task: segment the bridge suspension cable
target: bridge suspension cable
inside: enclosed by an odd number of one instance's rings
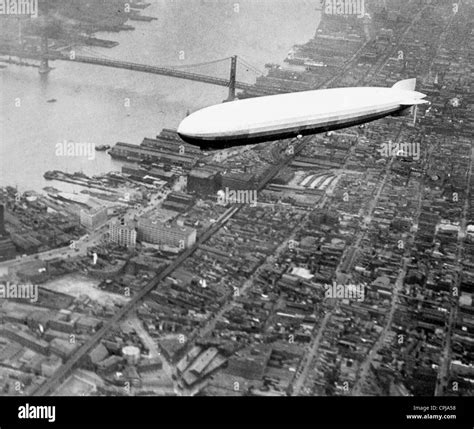
[[[230,57],[225,57],[227,58],[223,58],[215,60],[204,62],[192,64],[178,65],[174,65],[164,66],[164,67],[180,69],[178,68],[191,68],[209,65],[230,60],[232,58]]]
[[[89,54],[92,54],[98,58],[102,58],[100,57],[110,60],[114,60],[116,59],[112,57],[101,52],[100,53],[96,51],[92,48],[88,47],[81,47],[81,50],[84,51]]]
[[[239,57],[239,62],[240,62],[245,66],[253,71],[257,74],[264,75],[265,73],[261,70],[243,58],[241,57]]]
[[[174,65],[176,64],[170,65],[159,65],[159,67],[171,68],[176,69],[193,68],[203,66],[210,65],[230,60],[233,57],[227,57],[214,60],[198,63],[188,64]],[[81,49],[87,53],[92,54],[98,58],[103,58],[114,61],[118,60],[104,53],[100,52],[100,53],[89,47],[82,47]]]

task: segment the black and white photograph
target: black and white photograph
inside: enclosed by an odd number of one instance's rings
[[[0,0],[0,427],[43,427],[169,426],[302,427],[346,425],[350,427],[474,427],[474,31],[474,0]]]

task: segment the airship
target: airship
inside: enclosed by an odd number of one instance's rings
[[[426,95],[416,91],[416,78],[399,81],[391,87],[355,87],[324,89],[267,96],[233,101],[212,106],[199,110],[189,115],[180,123],[177,132],[184,141],[200,148],[205,151],[210,151],[258,143],[321,133],[367,123],[391,115],[395,116],[406,115],[420,104],[430,103],[424,99]]]

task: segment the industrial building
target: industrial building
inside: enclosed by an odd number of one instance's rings
[[[103,225],[107,222],[107,209],[104,207],[98,207],[88,211],[83,209],[81,210],[80,215],[80,224],[90,231],[92,231],[98,228]]]
[[[194,245],[196,241],[196,230],[188,227],[170,223],[163,223],[148,217],[143,217],[138,220],[138,239],[141,241],[153,244],[162,245],[179,248],[188,248]]]
[[[136,229],[134,222],[123,219],[119,220],[115,220],[109,224],[109,237],[110,241],[123,247],[131,248],[135,247],[137,238],[137,234]]]
[[[181,192],[171,192],[167,197],[162,206],[164,209],[173,211],[181,213],[185,213],[194,205],[195,199],[191,196]]]
[[[254,174],[250,173],[230,173],[222,176],[222,189],[228,188],[234,190],[249,190],[256,189],[257,180]]]
[[[216,195],[219,190],[222,189],[222,177],[220,172],[207,168],[195,168],[188,174],[187,188],[188,192],[196,194],[200,196],[209,196]]]
[[[180,166],[184,168],[192,168],[196,162],[197,158],[196,156],[180,155],[162,152],[158,150],[140,146],[119,142],[108,152],[112,158],[121,159],[129,161],[139,161],[153,163],[165,162],[176,166]]]

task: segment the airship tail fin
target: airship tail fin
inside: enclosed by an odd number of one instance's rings
[[[393,89],[411,91],[415,91],[416,87],[416,78],[410,78],[412,79],[408,79],[402,80],[396,83],[392,86]]]
[[[411,106],[425,104],[430,104],[430,102],[426,100],[418,99],[406,99],[399,103],[402,105]]]

